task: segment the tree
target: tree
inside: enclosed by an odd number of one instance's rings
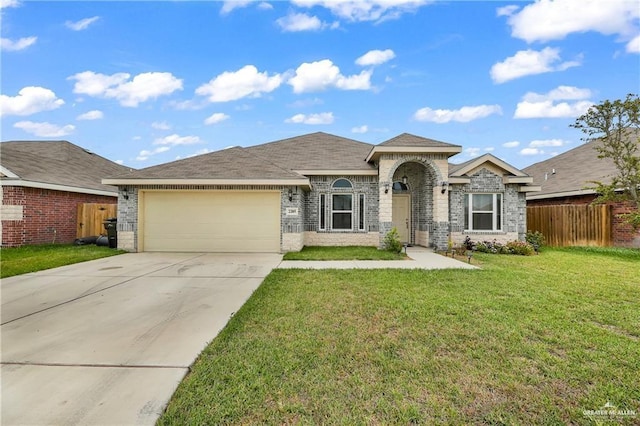
[[[605,101],[592,107],[575,121],[571,126],[580,130],[586,135],[582,140],[589,142],[594,141],[594,149],[599,152],[598,158],[608,158],[612,160],[617,170],[617,175],[607,184],[594,180],[595,188],[599,195],[594,202],[601,203],[612,201],[627,200],[635,204],[635,211],[624,215],[625,220],[636,229],[640,227],[640,97],[636,94],[628,94],[624,100]]]

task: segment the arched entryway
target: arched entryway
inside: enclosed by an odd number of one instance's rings
[[[392,224],[398,230],[402,242],[408,244],[426,246],[432,245],[429,232],[432,227],[434,206],[433,188],[438,185],[438,178],[433,166],[424,162],[409,159],[403,162],[399,162],[393,173],[392,180],[393,184],[392,205]]]

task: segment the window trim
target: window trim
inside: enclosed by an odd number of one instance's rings
[[[347,193],[342,192],[338,193],[332,193],[331,196],[331,231],[346,232],[353,232],[354,224],[354,210],[353,193]],[[343,196],[343,195],[351,197],[351,210],[334,210],[334,196]],[[350,228],[335,228],[334,223],[334,213],[349,214],[350,216]]]
[[[358,193],[358,231],[366,231],[366,194],[362,193]]]
[[[322,231],[326,231],[327,227],[326,226],[326,194],[323,193],[319,194],[318,209],[318,229]]]
[[[344,191],[345,190],[352,190],[354,189],[353,184],[349,179],[341,177],[336,179],[332,182],[331,188],[334,190]],[[343,181],[348,182],[349,186],[335,186],[339,181]]]
[[[468,193],[464,194],[463,212],[464,222],[464,232],[503,232],[503,220],[504,214],[502,210],[504,205],[504,194],[499,192],[494,193]],[[490,213],[492,218],[492,229],[473,229],[473,217],[474,213],[481,213],[486,214]],[[473,210],[473,195],[492,195],[492,211],[482,210]],[[468,208],[468,212],[464,211]]]

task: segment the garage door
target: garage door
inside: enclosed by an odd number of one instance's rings
[[[144,191],[142,199],[141,220],[143,237],[142,244],[143,251],[230,252],[280,252],[280,192],[236,192],[216,191],[168,192]]]

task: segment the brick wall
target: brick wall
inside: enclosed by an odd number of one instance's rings
[[[2,205],[10,209],[14,206],[22,206],[22,220],[2,220],[2,247],[15,247],[26,245],[52,243],[71,243],[76,239],[77,217],[77,205],[84,203],[116,204],[115,197],[23,187],[2,186]]]
[[[629,202],[617,202],[613,204],[612,214],[612,223],[613,245],[616,247],[629,247],[640,248],[640,229],[634,232],[633,228],[624,222],[618,215],[631,212],[633,208],[633,204]],[[569,205],[579,205],[590,204],[597,196],[593,194],[588,194],[571,197],[562,197],[546,199],[530,200],[527,201],[527,206]]]

